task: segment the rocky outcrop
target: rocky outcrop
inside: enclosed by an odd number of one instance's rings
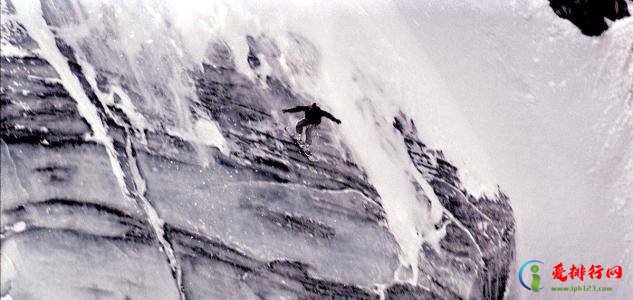
[[[550,0],[550,6],[559,17],[569,20],[581,30],[583,34],[590,36],[598,36],[608,29],[609,26],[604,18],[613,21],[630,16],[628,9],[627,2],[623,0]]]
[[[430,149],[419,139],[416,127],[413,121],[408,119],[402,114],[394,119],[393,126],[401,133],[408,150],[411,160],[420,174],[429,182],[444,209],[443,222],[440,226],[445,227],[446,235],[440,244],[441,248],[439,252],[428,245],[424,245],[421,269],[428,274],[435,274],[431,277],[435,285],[455,292],[460,289],[456,278],[474,276],[476,284],[472,287],[476,294],[488,299],[499,299],[504,297],[509,274],[515,254],[515,222],[508,197],[501,190],[494,196],[474,196],[466,190],[460,181],[458,171],[444,156],[442,151]],[[441,276],[442,266],[448,265],[459,266],[452,277]],[[445,297],[453,297],[455,294],[444,294]]]

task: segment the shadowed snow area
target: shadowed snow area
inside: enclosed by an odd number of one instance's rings
[[[526,242],[532,243],[552,216],[529,205],[554,199],[559,210],[564,189],[571,189],[580,200],[597,194],[594,188],[573,189],[575,183],[585,183],[583,175],[562,181],[563,174],[586,172],[588,156],[578,153],[582,166],[551,158],[575,147],[570,136],[565,148],[555,148],[554,134],[535,135],[540,126],[510,140],[506,137],[532,124],[510,121],[523,113],[554,127],[558,119],[540,120],[539,102],[551,99],[559,86],[579,87],[586,72],[568,79],[559,72],[548,73],[554,86],[541,86],[540,72],[519,65],[541,59],[552,65],[561,55],[530,40],[541,33],[536,26],[526,40],[494,35],[499,28],[490,21],[472,32],[470,23],[442,24],[460,18],[449,14],[463,11],[474,24],[491,15],[521,29],[525,22],[561,22],[546,4],[516,1],[509,6],[476,7],[456,1],[453,8],[433,0],[412,11],[405,2],[349,1],[345,4],[256,2],[149,1],[2,0],[1,99],[2,290],[2,299],[281,299],[331,298],[364,299],[496,299],[506,297],[515,281],[515,251],[526,251],[515,244],[515,208]],[[603,201],[616,201],[623,210],[630,207],[626,162],[630,163],[630,114],[621,114],[626,80],[611,78],[610,110],[599,116],[620,116],[608,139],[615,149],[592,146],[592,153],[603,151],[594,172],[614,178]],[[314,102],[343,121],[340,126],[325,119],[316,131],[309,160],[287,133],[301,116],[280,113],[282,109]],[[606,55],[604,68],[631,72],[630,58],[624,67],[616,61],[632,48],[615,37],[630,30],[616,22],[600,41],[580,41]],[[532,47],[518,58],[488,57],[481,66],[474,57],[460,57],[470,37],[479,34],[490,40],[473,51]],[[493,70],[509,68],[512,101],[494,82],[503,82]],[[536,167],[538,159],[565,167],[549,175],[525,181],[547,170]],[[572,114],[561,118],[566,130],[580,125]],[[576,34],[565,31],[565,37],[551,36],[565,46]],[[566,106],[562,100],[544,114],[550,117]],[[502,101],[525,102],[517,113]],[[600,221],[612,214],[606,208],[594,219]],[[509,122],[509,133],[491,129]],[[605,101],[591,105],[591,112],[605,108]],[[526,158],[528,148],[536,152],[536,158]],[[532,224],[539,213],[544,224]],[[466,101],[470,92],[478,103]],[[573,54],[577,47],[561,47]],[[612,128],[606,120],[600,129]],[[486,114],[485,107],[499,107]],[[589,231],[591,221],[581,226]]]

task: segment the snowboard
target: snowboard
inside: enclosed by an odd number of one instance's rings
[[[300,140],[300,136],[299,135],[299,140],[294,133],[290,131],[286,126],[285,130],[293,142],[299,149],[300,153],[305,156],[308,160],[313,161],[314,161],[314,159],[311,153],[307,147],[307,145]]]

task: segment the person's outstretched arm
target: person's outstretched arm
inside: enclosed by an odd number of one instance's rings
[[[326,117],[335,122],[338,124],[342,123],[341,122],[341,121],[328,112],[324,111],[322,111],[322,115],[325,117]]]
[[[285,113],[292,113],[304,111],[308,109],[310,107],[306,106],[297,106],[292,108],[286,109],[281,110]]]

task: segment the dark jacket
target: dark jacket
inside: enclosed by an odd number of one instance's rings
[[[288,109],[284,109],[283,112],[287,113],[291,113],[305,111],[305,119],[312,124],[320,124],[322,117],[325,117],[337,123],[341,123],[341,121],[330,114],[330,113],[320,109],[321,108],[315,105],[310,106],[298,106]]]

